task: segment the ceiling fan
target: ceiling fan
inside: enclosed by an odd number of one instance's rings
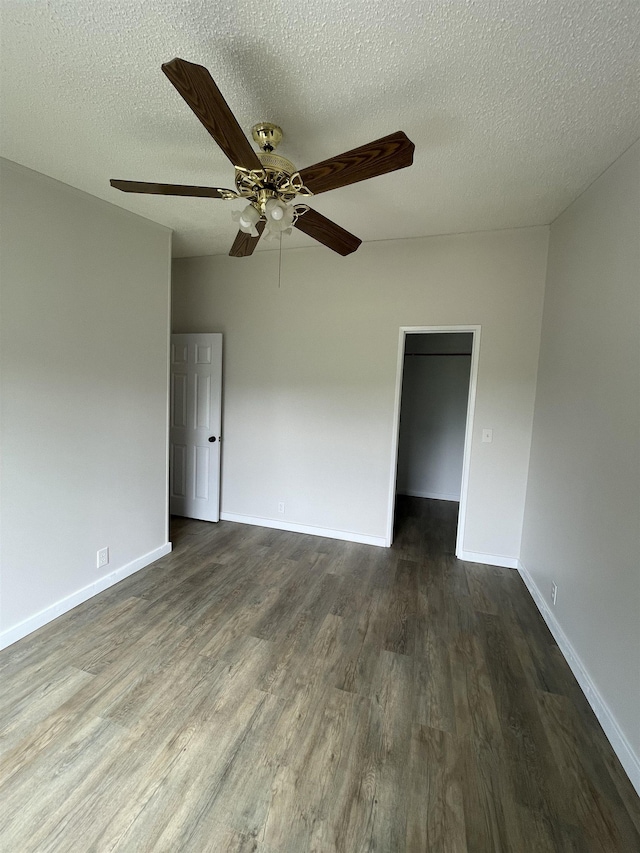
[[[343,256],[357,250],[361,240],[305,204],[294,203],[297,196],[307,197],[410,166],[413,160],[414,145],[402,130],[332,158],[297,171],[291,162],[273,152],[282,138],[282,129],[269,122],[262,122],[252,127],[252,137],[262,150],[255,152],[207,69],[179,58],[162,65],[162,70],[234,166],[236,190],[208,187],[115,180],[110,181],[111,186],[125,192],[228,199],[246,199],[249,203],[244,210],[233,214],[240,228],[229,254],[235,257],[244,257],[252,254],[264,230],[272,237],[296,228]]]

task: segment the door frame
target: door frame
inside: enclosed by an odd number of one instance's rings
[[[464,550],[463,544],[467,513],[468,487],[474,420],[480,345],[481,325],[456,325],[454,326],[414,326],[400,327],[397,362],[394,410],[393,415],[389,495],[385,543],[389,548],[393,541],[395,514],[400,417],[405,348],[407,335],[415,334],[472,333],[471,361],[464,446],[460,501],[456,537],[455,553],[458,558]]]

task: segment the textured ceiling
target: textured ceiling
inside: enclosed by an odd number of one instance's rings
[[[125,195],[109,186],[109,178],[231,187],[234,170],[160,70],[160,64],[177,56],[207,66],[247,134],[254,122],[267,119],[281,124],[286,135],[279,150],[300,168],[400,129],[417,144],[413,167],[312,198],[311,205],[366,241],[548,223],[640,135],[640,5],[637,0],[305,0],[244,0],[220,3],[209,0],[157,0],[138,4],[127,0],[2,0],[1,155],[174,229],[174,253],[179,256],[227,253],[236,231],[230,212],[242,204],[217,200]],[[315,241],[296,231],[286,245],[312,245]]]

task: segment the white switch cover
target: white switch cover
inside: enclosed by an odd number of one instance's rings
[[[492,443],[492,429],[483,429],[482,434],[482,442],[485,443]]]

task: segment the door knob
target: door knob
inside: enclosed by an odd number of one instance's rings
[[[216,437],[214,436],[210,436],[208,439],[209,442],[214,442],[216,441]]]

